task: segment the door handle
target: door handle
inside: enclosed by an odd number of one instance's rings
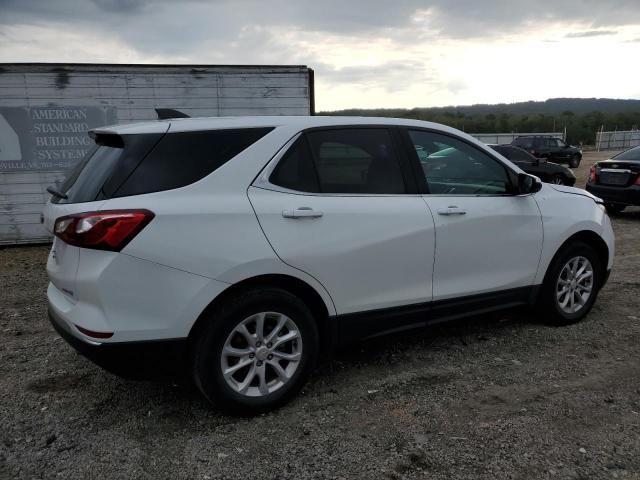
[[[309,207],[299,207],[292,210],[283,210],[282,215],[285,218],[318,218],[323,216],[323,212],[315,210]]]
[[[464,215],[468,212],[467,211],[456,206],[449,206],[449,207],[436,210],[439,215],[451,216],[452,215]]]

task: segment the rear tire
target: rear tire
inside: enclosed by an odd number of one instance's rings
[[[605,206],[606,209],[609,214],[613,215],[621,213],[626,207],[625,205],[610,203],[606,203]]]
[[[552,262],[547,272],[538,300],[537,308],[543,316],[543,322],[553,325],[568,325],[582,320],[590,311],[596,299],[604,277],[603,265],[597,251],[587,243],[576,241],[565,246],[560,250]]]
[[[226,412],[243,415],[254,415],[272,410],[284,404],[297,394],[307,380],[317,361],[319,346],[319,336],[316,322],[309,308],[297,297],[285,290],[277,288],[255,288],[231,297],[209,314],[203,325],[197,332],[192,351],[192,373],[195,384],[209,401]]]
[[[581,162],[581,158],[579,155],[575,155],[570,159],[569,164],[570,168],[578,168]]]

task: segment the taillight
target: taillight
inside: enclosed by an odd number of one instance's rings
[[[75,246],[93,249],[113,251],[119,252],[153,219],[154,215],[150,210],[115,210],[81,213],[58,218],[55,223],[54,234],[66,243]]]
[[[596,166],[594,165],[590,168],[588,180],[591,183],[595,183],[597,179],[597,177]]]
[[[636,185],[640,186],[640,174],[639,174],[636,179],[634,183],[634,185]]]

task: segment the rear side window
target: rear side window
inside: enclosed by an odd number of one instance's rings
[[[182,187],[195,182],[211,173],[254,143],[268,133],[273,128],[253,128],[247,129],[220,130],[161,134],[117,135],[97,135],[96,145],[69,175],[60,189],[69,198],[65,199],[54,197],[52,201],[58,203],[78,203],[167,190]]]
[[[281,159],[272,174],[269,180],[272,184],[293,190],[312,193],[319,193],[319,184],[312,157],[308,149],[306,137],[302,135],[297,140]]]
[[[332,193],[402,194],[406,191],[399,161],[395,154],[389,132],[385,129],[366,129],[340,129],[312,132],[308,134],[310,147],[315,161],[322,193]]]
[[[182,187],[198,181],[214,171],[268,133],[273,128],[256,128],[252,129],[223,130],[171,133],[166,134],[143,160],[120,187],[115,192],[113,196],[118,197],[161,191]]]
[[[398,157],[396,156],[388,130],[379,128],[353,128],[351,129],[335,129],[310,132],[300,138],[280,161],[270,178],[270,183],[299,191],[310,192],[358,194],[398,194],[407,193]]]

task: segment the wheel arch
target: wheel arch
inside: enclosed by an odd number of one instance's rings
[[[248,278],[233,284],[227,288],[217,296],[207,305],[191,327],[188,337],[190,344],[197,337],[199,329],[203,326],[212,313],[218,306],[239,293],[251,289],[271,287],[280,288],[300,298],[311,310],[317,323],[320,335],[321,351],[325,351],[337,341],[337,330],[323,298],[313,287],[303,280],[287,274],[264,274]]]
[[[593,247],[599,255],[601,262],[601,266],[604,272],[606,272],[609,260],[609,248],[603,238],[595,232],[591,230],[582,230],[573,234],[565,240],[557,250],[548,265],[547,265],[544,277],[544,282],[546,282],[550,270],[561,253],[568,245],[574,242],[583,242]]]

